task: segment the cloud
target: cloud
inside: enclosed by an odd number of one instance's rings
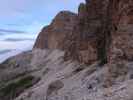
[[[21,49],[19,50],[24,49],[30,46],[31,48],[33,46],[34,42],[35,41],[28,41],[28,44],[27,41],[19,41],[15,42],[3,41],[0,40],[0,50],[11,49]]]
[[[42,26],[44,26],[47,24],[49,24],[54,17],[59,11],[64,10],[69,10],[75,12],[77,12],[78,6],[80,2],[84,2],[86,0],[0,0],[0,33],[4,32],[9,33],[25,33],[21,31],[18,30],[23,30],[28,32],[29,33],[39,33],[35,31],[39,31]]]
[[[10,30],[4,29],[0,29],[0,33],[27,33],[25,31],[15,30]]]
[[[10,52],[12,50],[9,49],[5,49],[7,50],[2,50],[1,49],[0,54],[4,54]]]
[[[35,20],[35,18],[46,18],[50,17],[50,19],[52,14],[52,17],[58,12],[61,10],[70,10],[76,12],[79,4],[80,2],[84,2],[86,0],[0,0],[0,18],[7,19],[7,18],[11,20],[8,21],[17,20],[19,20],[20,22],[20,19],[22,24],[24,22],[21,20],[25,19],[27,22],[30,21]],[[47,20],[49,19],[44,19]]]
[[[8,38],[3,41],[6,41],[10,42],[23,41],[33,41],[35,39],[27,38]]]

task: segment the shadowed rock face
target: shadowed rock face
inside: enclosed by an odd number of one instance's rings
[[[99,0],[90,0],[90,2],[88,1],[86,1],[86,4],[81,3],[79,7],[79,11],[78,16],[79,18],[78,23],[75,27],[75,30],[73,30],[73,38],[71,38],[71,43],[72,43],[67,50],[66,54],[69,60],[70,58],[75,59],[82,63],[89,64],[91,64],[98,60],[101,60],[104,64],[107,59],[106,56],[106,52],[107,46],[106,48],[107,43],[106,43],[109,39],[107,38],[110,38],[110,33],[107,31],[109,31],[108,26],[109,26],[106,20],[107,16],[106,12],[107,8],[104,0],[103,1]]]
[[[34,46],[34,48],[38,48],[43,49],[47,48],[52,49],[64,49],[66,42],[68,36],[71,35],[73,28],[77,20],[77,15],[68,11],[63,11],[58,14],[56,16],[50,25],[44,28],[43,28],[38,37]]]
[[[125,60],[132,61],[133,59],[133,1],[131,0],[116,0],[116,1],[114,0],[113,2],[112,13],[111,11],[112,15],[111,17],[112,19],[112,24],[113,24],[115,28],[114,32],[112,29],[111,32],[112,39],[109,55],[108,55],[109,57],[109,61],[113,63],[116,62],[120,61],[121,60]]]
[[[98,60],[101,61],[101,64],[107,63],[107,61],[110,62],[117,61],[118,59],[133,60],[133,35],[132,37],[133,29],[133,1],[131,0],[86,0],[86,4],[82,3],[80,4],[79,9],[78,15],[65,11],[59,13],[55,18],[50,25],[44,28],[40,33],[35,44],[34,48],[39,48],[43,49],[47,48],[54,49],[60,49],[65,50],[65,60],[74,59],[72,60],[77,60],[82,63],[89,64],[91,64]]]
[[[72,32],[74,38],[71,39],[71,40],[73,44],[69,46],[69,48],[67,51],[68,59],[72,58],[75,59],[79,60],[81,62],[89,64],[92,63],[97,60],[100,60],[102,65],[108,61],[109,62],[116,62],[123,59],[126,60],[133,60],[133,45],[132,47],[133,41],[133,14],[133,1],[131,0],[104,0],[86,0],[86,4],[82,3],[79,7],[79,11],[78,15],[79,19],[75,29],[77,29]]]
[[[89,4],[81,4],[79,7],[79,11],[78,16],[69,12],[62,12],[57,15],[51,24],[47,27],[45,27],[39,35],[35,44],[34,48],[38,48],[45,49],[43,48],[58,49],[62,49],[66,51],[65,58],[66,60],[70,59],[77,60],[82,63],[89,64],[90,64],[99,59],[98,56],[98,50],[97,45],[99,45],[97,41],[99,41],[101,42],[101,39],[98,39],[100,33],[99,32],[101,27],[102,27],[101,23],[102,23],[101,17],[99,13],[99,10],[101,10],[101,5],[99,6],[98,7],[100,0],[99,1],[98,3],[97,1],[95,5],[95,0],[93,3],[93,1]],[[98,6],[97,8],[94,6]],[[99,44],[101,45],[101,43]]]

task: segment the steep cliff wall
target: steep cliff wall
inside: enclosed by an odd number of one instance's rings
[[[107,63],[107,61],[110,63],[114,63],[118,61],[119,60],[125,60],[132,61],[133,59],[133,45],[132,47],[133,41],[133,13],[133,1],[131,0],[86,0],[86,4],[81,4],[79,7],[79,12],[78,16],[79,18],[76,30],[73,31],[73,36],[75,36],[75,38],[70,39],[76,43],[72,44],[73,46],[70,46],[70,50],[68,50],[68,53],[70,57],[78,59],[81,62],[87,63],[91,63],[97,60],[101,60],[101,64]],[[72,47],[75,45],[75,49],[74,47],[71,51]]]
[[[114,26],[115,30],[110,30],[111,32],[112,40],[110,50],[110,52],[108,56],[109,56],[109,61],[113,63],[118,61],[125,60],[129,61],[133,61],[133,1],[131,0],[113,0],[112,3],[113,6],[112,7],[111,13],[112,23]]]
[[[133,1],[131,0],[86,0],[86,3],[81,3],[79,7],[79,10],[78,15],[74,14],[70,12],[62,12],[58,14],[50,25],[42,30],[42,31],[39,35],[35,44],[34,48],[38,48],[45,49],[43,48],[60,49],[65,50],[65,60],[71,59],[76,60],[77,60],[82,63],[88,64],[92,64],[96,61],[100,61],[100,64],[104,64],[108,62],[114,62],[118,60],[118,59],[133,60],[133,48],[132,44],[133,38],[132,33],[133,35]]]
[[[47,48],[50,49],[61,49],[63,50],[66,45],[66,41],[68,36],[71,35],[73,28],[76,23],[77,19],[77,15],[68,11],[63,11],[59,13],[55,16],[55,17],[50,25],[43,28],[38,37],[34,46],[34,48],[38,48],[43,49]]]
[[[105,0],[90,0],[86,1],[86,4],[82,4],[79,6],[79,10],[78,17],[79,17],[78,24],[74,27],[76,27],[74,31],[73,29],[73,37],[76,37],[71,39],[71,40],[73,43],[68,49],[66,53],[67,56],[71,58],[76,59],[80,62],[87,64],[91,64],[98,60],[102,61],[101,62],[101,64],[103,64],[107,62],[107,52],[108,46],[110,42],[110,30],[111,22],[109,19],[108,6],[108,2],[105,2]],[[71,50],[72,48],[70,47],[74,47],[73,50]]]

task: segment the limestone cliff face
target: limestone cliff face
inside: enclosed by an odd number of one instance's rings
[[[75,38],[70,40],[76,42],[70,46],[70,50],[68,50],[68,52],[69,56],[75,58],[81,62],[88,63],[94,63],[94,61],[99,60],[101,61],[101,64],[108,63],[106,62],[112,63],[116,62],[119,60],[128,60],[132,61],[133,59],[133,35],[133,1],[131,0],[86,0],[86,4],[81,4],[79,7],[79,12],[78,16],[79,18],[76,30],[73,31],[73,36],[75,36]],[[75,45],[74,49],[72,51],[71,49],[74,45]]]
[[[65,58],[66,60],[70,59],[77,60],[82,63],[88,64],[92,64],[96,61],[100,61],[102,65],[103,64],[108,62],[107,61],[111,63],[111,62],[124,59],[127,60],[133,60],[133,35],[132,37],[133,31],[133,1],[131,0],[86,0],[86,3],[81,3],[79,7],[79,10],[78,15],[68,12],[62,12],[57,15],[51,24],[43,29],[39,35],[35,44],[34,48],[39,48],[43,49],[46,48],[57,49],[61,49],[65,50]]]
[[[34,48],[38,48],[43,49],[47,48],[52,49],[64,49],[64,48],[66,44],[66,40],[69,35],[71,35],[73,28],[77,20],[77,15],[68,11],[63,11],[58,14],[56,16],[53,20],[51,24],[50,25],[45,27],[46,28],[43,28],[38,37],[34,46]]]
[[[79,9],[78,18],[79,16],[78,24],[74,27],[76,27],[75,30],[72,31],[74,39],[73,37],[71,40],[73,44],[69,47],[66,53],[67,57],[69,57],[77,60],[82,63],[89,64],[91,64],[98,60],[101,60],[102,63],[104,63],[108,60],[107,59],[106,55],[107,56],[106,52],[107,50],[107,46],[106,46],[108,41],[110,37],[109,35],[110,35],[108,27],[109,26],[106,19],[107,17],[107,8],[105,0],[101,1],[101,0],[90,0],[86,1],[86,4],[80,4]],[[71,50],[72,48],[70,47],[74,47],[73,50]]]
[[[126,60],[131,61],[133,60],[133,0],[116,0],[116,1],[114,0],[112,5],[113,5],[112,8],[112,13],[111,11],[112,15],[111,17],[112,19],[112,24],[114,25],[115,29],[116,30],[110,30],[111,32],[112,40],[110,50],[110,52],[108,56],[109,56],[109,61],[113,63],[113,62],[117,62],[122,60]]]

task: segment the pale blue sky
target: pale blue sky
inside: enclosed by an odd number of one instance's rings
[[[0,0],[0,29],[15,30],[21,30],[30,33],[34,33],[34,32],[39,30],[41,26],[43,26],[49,23],[58,12],[62,10],[69,10],[75,12],[77,12],[77,10],[79,3],[85,1],[83,0]]]

